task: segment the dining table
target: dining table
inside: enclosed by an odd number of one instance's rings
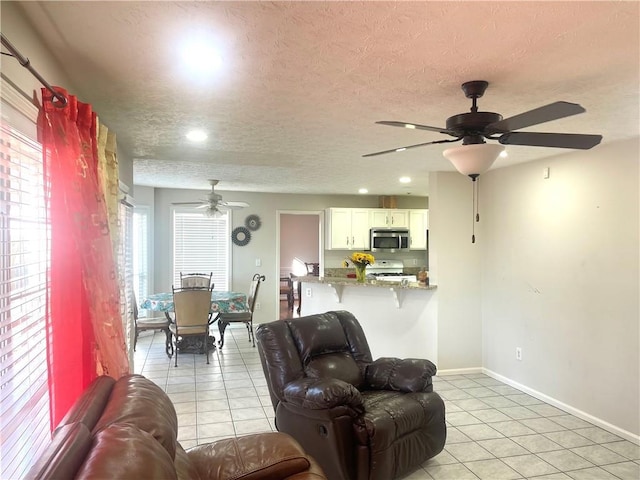
[[[240,292],[216,290],[212,290],[211,295],[211,317],[210,324],[215,322],[219,313],[242,312],[248,310],[247,301],[247,294]],[[173,292],[162,292],[147,295],[139,305],[140,309],[163,312],[169,321],[173,324],[174,320],[171,315],[174,311]],[[200,350],[202,347],[196,339],[196,344],[191,344],[194,337],[186,336],[178,344],[179,352],[186,352]],[[168,338],[167,350],[168,352],[173,350]],[[210,335],[211,346],[215,347],[215,339]]]
[[[212,290],[211,295],[211,313],[225,313],[247,311],[247,296],[245,293],[230,291]],[[169,315],[174,311],[173,292],[162,292],[148,295],[139,305],[140,309],[165,312],[170,321],[173,321]]]

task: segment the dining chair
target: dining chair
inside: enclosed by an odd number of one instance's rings
[[[214,285],[212,282],[212,271],[208,274],[204,273],[190,273],[184,274],[180,271],[180,276],[181,288],[209,288],[213,289]]]
[[[315,262],[313,262],[309,263],[305,262],[305,266],[307,271],[307,275],[312,276],[319,276],[319,263]]]
[[[134,326],[135,332],[133,349],[135,353],[139,333],[143,331],[154,330],[160,330],[164,331],[166,336],[165,347],[167,355],[171,357],[173,353],[173,348],[171,338],[171,333],[169,328],[170,322],[168,318],[164,315],[161,317],[139,317],[139,314],[135,292],[132,290],[131,292],[133,304],[133,310]]]
[[[302,285],[298,278],[299,276],[292,273],[290,275],[292,283],[292,288],[293,302],[294,306],[295,304],[296,297],[298,300],[297,314],[300,314],[301,310],[301,296],[302,298],[301,291]]]
[[[207,364],[209,364],[209,351],[213,341],[210,341],[209,329],[211,322],[210,314],[211,306],[211,294],[212,288],[173,288],[174,313],[175,317],[174,322],[168,325],[173,335],[175,360],[175,366],[178,367],[178,353],[180,349],[180,343],[186,337],[193,337],[192,340],[195,340],[195,348],[199,347],[201,351],[205,353]]]
[[[280,276],[280,296],[286,295],[287,306],[289,310],[293,311],[294,304],[293,282],[290,276]]]
[[[220,313],[217,318],[220,335],[219,348],[222,348],[224,344],[224,333],[229,323],[238,322],[243,322],[247,328],[249,337],[249,341],[253,343],[253,347],[255,347],[255,341],[253,327],[253,313],[255,308],[256,300],[261,282],[265,281],[265,276],[257,273],[253,275],[250,287],[250,292],[247,301],[246,310],[226,313]]]

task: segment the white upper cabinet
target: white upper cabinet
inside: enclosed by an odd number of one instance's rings
[[[408,228],[410,232],[410,249],[427,249],[428,209],[422,209],[337,208],[328,208],[326,218],[326,249],[333,250],[370,250],[370,228]]]
[[[409,214],[410,210],[386,209],[371,209],[370,219],[372,228],[380,227],[389,228],[405,228],[409,227]]]
[[[428,212],[427,209],[409,210],[409,220],[410,242],[410,249],[414,250],[427,249]]]
[[[370,247],[369,228],[370,230],[369,217],[370,209],[336,208],[329,208],[327,211],[327,249],[368,250]]]

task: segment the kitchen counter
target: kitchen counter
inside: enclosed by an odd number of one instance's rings
[[[399,281],[394,281],[371,279],[372,280],[367,279],[365,283],[358,283],[355,279],[342,277],[327,277],[306,276],[302,277],[298,277],[297,280],[304,283],[319,283],[340,286],[352,286],[366,288],[366,287],[373,288],[407,289],[416,290],[433,290],[438,287],[435,285],[424,285],[417,282],[408,282],[407,284],[403,284]]]
[[[421,285],[415,281],[403,286],[399,281],[390,282],[377,280],[368,280],[364,283],[359,283],[354,279],[339,277],[324,277],[306,276],[297,278],[301,283],[301,315],[307,315],[336,310],[345,310],[351,312],[360,322],[364,330],[374,357],[395,356],[402,358],[427,358],[437,362],[437,285]]]

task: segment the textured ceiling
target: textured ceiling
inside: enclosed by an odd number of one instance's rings
[[[90,101],[108,126],[117,132],[119,147],[134,160],[134,182],[140,185],[178,188],[209,189],[207,178],[220,179],[219,189],[262,192],[351,194],[366,186],[372,195],[428,194],[428,171],[454,169],[441,155],[446,146],[432,145],[382,156],[362,158],[365,153],[447,138],[437,133],[374,125],[377,120],[396,120],[443,127],[448,116],[469,111],[470,102],[459,88],[462,82],[480,79],[491,82],[479,104],[480,110],[497,112],[507,117],[559,100],[582,104],[588,112],[527,129],[533,131],[603,134],[605,143],[639,135],[639,3],[634,2],[57,2],[22,2],[20,6],[72,78],[80,99]],[[183,41],[200,31],[212,35],[223,59],[221,70],[207,81],[185,74],[178,52]],[[493,168],[557,155],[565,150],[511,146],[508,159],[499,159]],[[210,133],[206,143],[196,148],[184,138],[185,131],[198,125]],[[402,174],[414,178],[408,187],[396,182]]]

